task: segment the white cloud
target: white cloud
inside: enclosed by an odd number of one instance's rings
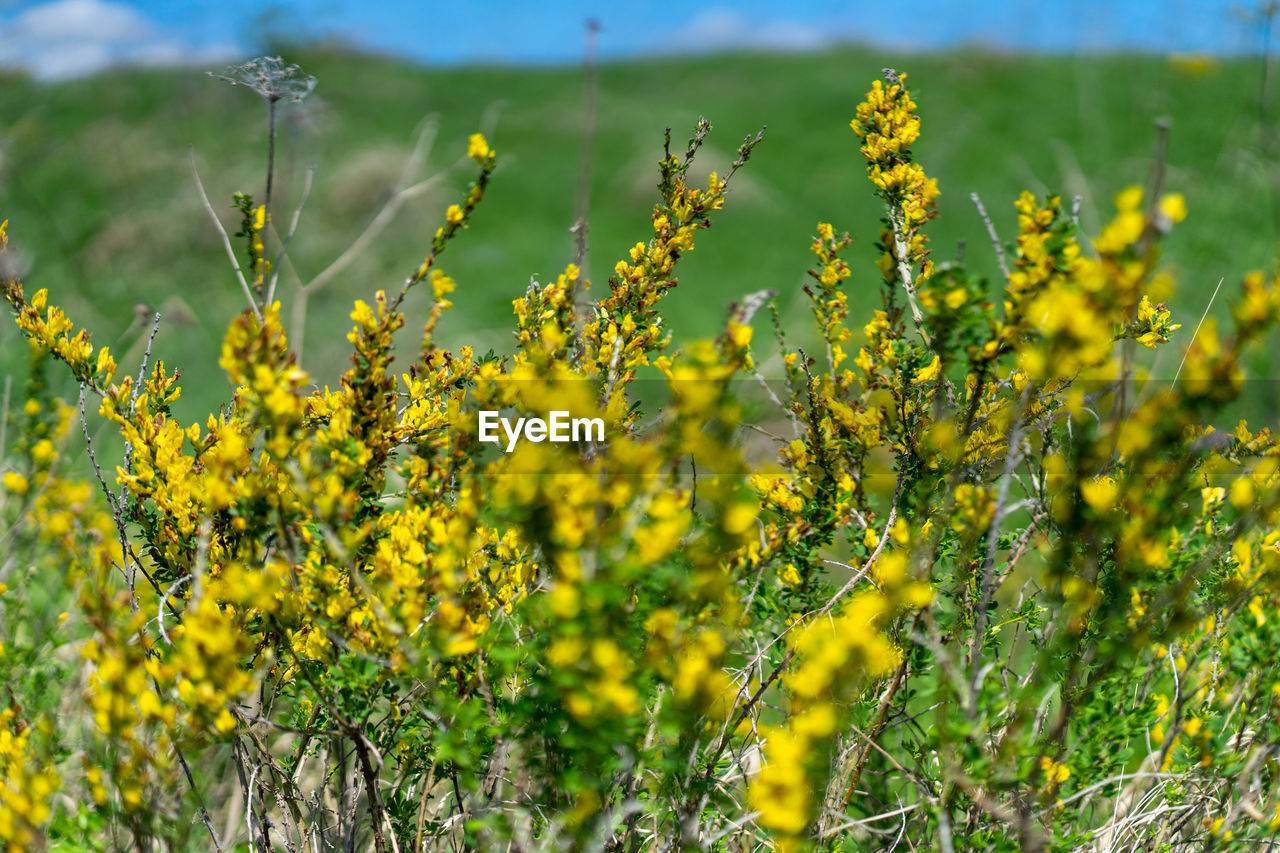
[[[91,73],[113,65],[126,64],[158,65],[216,63],[233,58],[238,52],[234,45],[191,46],[175,34],[163,31],[130,5],[106,0],[55,0],[23,10],[7,21],[0,20],[0,65],[24,67],[40,79],[62,79]]]
[[[836,34],[819,25],[783,19],[765,21],[753,20],[730,8],[718,7],[700,13],[687,24],[664,39],[664,46],[679,52],[713,50],[737,47],[764,48],[774,50],[806,51],[826,46],[836,40]]]
[[[58,0],[31,8],[19,16],[16,25],[27,37],[51,39],[109,41],[145,38],[151,27],[143,16],[127,5],[96,0]]]

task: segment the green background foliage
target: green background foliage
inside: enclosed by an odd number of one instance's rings
[[[1150,173],[1158,117],[1172,122],[1165,189],[1185,195],[1193,219],[1164,244],[1164,264],[1179,284],[1171,305],[1187,339],[1223,273],[1272,265],[1280,223],[1274,164],[1268,174],[1265,133],[1258,102],[1262,65],[1258,58],[1212,61],[1148,56],[1036,57],[960,51],[905,57],[863,47],[801,55],[732,54],[610,63],[600,69],[592,164],[590,259],[586,271],[599,294],[612,264],[645,228],[656,193],[652,168],[667,124],[679,135],[705,114],[717,130],[695,170],[724,169],[738,140],[767,123],[767,135],[706,245],[686,261],[665,309],[681,341],[713,333],[728,303],[762,287],[779,289],[783,317],[794,327],[809,310],[800,288],[814,219],[828,220],[856,235],[872,234],[881,214],[850,163],[858,143],[846,126],[850,109],[882,66],[908,67],[926,124],[916,155],[943,191],[931,240],[936,261],[955,257],[963,240],[968,268],[998,280],[993,251],[968,195],[979,191],[1005,241],[1017,228],[1012,203],[1020,189],[1082,196],[1082,228],[1096,234],[1117,190]],[[234,191],[261,193],[265,140],[264,106],[254,95],[189,70],[120,71],[53,85],[9,78],[0,102],[0,207],[15,224],[14,247],[26,258],[30,285],[48,288],[121,356],[140,355],[144,328],[133,307],[144,302],[165,312],[156,348],[187,373],[180,415],[201,412],[230,391],[215,364],[225,318],[241,307],[242,297],[195,189],[187,159],[192,144],[211,199],[232,233],[238,220],[228,201]],[[277,223],[283,229],[311,162],[318,173],[279,293],[288,305],[298,278],[314,278],[365,228],[395,188],[425,118],[438,118],[438,135],[421,177],[449,167],[467,134],[481,126],[504,159],[480,220],[485,235],[459,244],[445,266],[458,283],[455,314],[439,343],[502,347],[509,333],[511,299],[522,294],[531,276],[552,278],[570,257],[584,118],[582,68],[424,68],[399,61],[316,48],[285,52],[321,81],[313,97],[299,108],[283,108],[278,156]],[[442,208],[468,181],[466,169],[450,172],[436,187],[406,202],[395,221],[349,269],[310,301],[305,364],[319,381],[333,381],[345,365],[346,312],[352,300],[377,287],[394,288],[415,268]],[[857,317],[879,303],[873,241],[865,235],[850,248],[850,308]],[[0,329],[0,372],[19,372],[26,355],[14,347],[17,331]],[[411,323],[425,310],[421,295],[408,305]],[[1156,372],[1176,370],[1170,351]],[[1225,299],[1212,312],[1228,316]]]

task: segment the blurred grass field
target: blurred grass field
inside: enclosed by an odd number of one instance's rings
[[[1150,178],[1158,117],[1171,121],[1165,191],[1184,193],[1191,215],[1165,242],[1165,264],[1178,283],[1171,302],[1188,338],[1220,278],[1228,295],[1244,270],[1273,267],[1277,252],[1276,165],[1266,157],[1265,133],[1275,133],[1260,108],[1261,59],[1210,60],[1148,56],[1028,56],[962,51],[909,56],[853,47],[813,54],[736,54],[632,61],[601,66],[592,162],[589,273],[599,294],[615,261],[636,241],[647,239],[664,126],[672,126],[673,148],[682,147],[699,114],[716,126],[695,172],[726,168],[743,136],[768,124],[765,140],[733,186],[726,209],[678,269],[680,281],[665,306],[678,341],[717,332],[731,300],[772,287],[792,328],[808,327],[808,312],[800,288],[811,260],[808,243],[820,218],[854,234],[851,312],[855,327],[879,300],[874,244],[880,214],[848,123],[857,102],[885,65],[906,71],[923,120],[918,159],[941,187],[940,216],[929,228],[936,260],[956,257],[995,280],[994,254],[968,194],[979,192],[1006,242],[1016,234],[1012,203],[1021,189],[1082,196],[1081,225],[1091,235],[1111,214],[1114,193]],[[158,306],[165,315],[154,352],[185,375],[180,417],[195,418],[226,399],[229,389],[216,363],[223,330],[244,299],[197,194],[187,159],[190,144],[213,203],[234,234],[233,192],[262,192],[265,163],[266,109],[254,94],[184,69],[119,71],[53,85],[6,77],[0,93],[0,215],[23,262],[28,293],[40,287],[128,364],[140,355],[144,330],[135,306]],[[318,171],[278,292],[288,311],[299,280],[310,281],[352,243],[391,195],[425,120],[439,123],[421,178],[447,168],[464,153],[467,135],[484,126],[501,162],[472,226],[440,260],[459,285],[438,341],[504,349],[511,325],[511,299],[523,293],[531,278],[552,279],[575,253],[570,235],[582,148],[584,72],[579,68],[478,67],[435,69],[333,49],[309,47],[284,55],[320,80],[312,99],[284,112],[279,134],[276,221],[283,230],[311,162]],[[320,384],[334,382],[344,366],[350,302],[399,285],[421,260],[446,205],[459,198],[471,176],[465,165],[403,206],[393,224],[340,276],[310,300],[303,363]],[[0,375],[22,376],[26,349],[12,323],[0,325]],[[407,347],[415,344],[425,305],[421,295],[409,305]],[[1178,356],[1166,352],[1156,370],[1171,376]],[[1227,299],[1219,298],[1212,313],[1226,316]]]

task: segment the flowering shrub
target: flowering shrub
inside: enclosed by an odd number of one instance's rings
[[[808,293],[821,339],[817,357],[788,344],[767,291],[730,307],[721,336],[673,350],[660,302],[761,137],[747,137],[727,171],[693,187],[687,172],[711,126],[701,121],[684,152],[665,151],[651,234],[618,263],[598,300],[575,264],[514,300],[515,346],[503,355],[439,349],[432,336],[456,286],[439,260],[476,214],[498,155],[479,134],[467,146],[478,175],[399,290],[354,303],[350,367],[337,388],[316,389],[289,349],[263,245],[271,210],[242,196],[250,305],[228,328],[219,360],[235,389],[229,404],[196,424],[174,418],[179,373],[149,358],[134,378],[39,292],[2,282],[37,362],[60,360],[81,385],[80,419],[98,483],[67,475],[56,443],[77,415],[34,381],[10,419],[19,437],[3,473],[2,670],[9,707],[0,710],[0,837],[15,851],[63,838],[93,848],[372,850],[892,849],[902,842],[937,850],[1250,849],[1279,826],[1280,675],[1274,655],[1280,573],[1275,436],[1213,421],[1243,390],[1242,354],[1280,317],[1280,280],[1246,276],[1231,334],[1199,328],[1174,382],[1145,380],[1138,354],[1165,345],[1179,325],[1147,292],[1162,291],[1158,241],[1187,212],[1179,196],[1120,192],[1115,219],[1087,243],[1058,198],[1019,197],[1017,245],[997,304],[984,281],[930,255],[927,231],[939,190],[911,154],[922,125],[902,75],[886,72],[851,121],[885,215],[878,239],[881,305],[858,331],[848,324],[846,236],[818,224]],[[606,440],[480,442],[480,411],[601,419]],[[426,283],[434,298],[416,355],[391,369],[405,293]],[[105,471],[94,454],[85,398],[126,443],[122,465]],[[42,614],[40,585],[61,574],[78,599],[70,629]],[[754,319],[768,307],[782,375],[765,380]],[[762,381],[769,413],[747,420],[748,390]],[[763,453],[741,438],[751,426],[776,445]]]

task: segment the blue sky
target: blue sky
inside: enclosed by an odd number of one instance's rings
[[[1086,51],[1133,48],[1159,52],[1255,53],[1261,46],[1260,29],[1243,21],[1240,12],[1258,6],[1261,0],[915,0],[863,2],[690,0],[682,3],[582,0],[451,2],[293,0],[271,3],[255,0],[0,0],[0,64],[25,66],[45,78],[71,77],[116,62],[200,64],[239,58],[253,51],[257,24],[264,8],[271,8],[280,31],[322,37],[336,35],[362,47],[436,63],[488,62],[527,63],[577,62],[582,55],[583,21],[593,17],[601,22],[600,51],[607,58],[702,51],[738,46],[801,50],[852,40],[899,48],[927,49],[964,43],[1033,50]]]

